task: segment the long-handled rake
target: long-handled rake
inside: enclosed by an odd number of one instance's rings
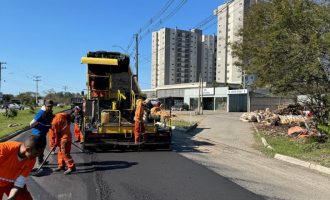
[[[56,147],[57,146],[54,146],[47,155],[43,162],[41,164],[38,168],[32,170],[30,174],[30,175],[35,176],[39,176],[43,170],[43,168],[42,168],[46,162],[53,151],[55,151]]]

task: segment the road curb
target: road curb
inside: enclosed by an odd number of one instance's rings
[[[275,153],[274,158],[280,160],[281,160],[286,162],[304,167],[318,171],[330,175],[330,168],[329,168],[319,165],[305,161],[299,159],[284,155]],[[264,146],[269,149],[273,150],[273,148],[269,145],[264,137],[261,137],[261,140]],[[261,135],[253,122],[252,124],[258,135],[259,136]]]
[[[311,169],[330,175],[330,168],[329,168],[319,165],[304,161],[291,157],[280,154],[275,154],[274,158],[280,160],[293,164],[297,165]]]
[[[24,128],[8,135],[1,138],[0,137],[0,142],[4,142],[11,139],[12,138],[18,135],[23,132],[27,131],[31,129],[31,127],[28,127],[28,126]]]

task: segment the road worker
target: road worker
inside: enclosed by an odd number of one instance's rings
[[[54,116],[52,112],[53,104],[54,104],[52,100],[46,100],[44,106],[42,106],[39,112],[35,115],[33,120],[30,123],[31,128],[32,126],[32,135],[39,137],[46,143],[46,140],[47,134],[51,125],[52,120]],[[40,165],[44,160],[44,156],[43,152],[39,155],[38,160],[38,164]]]
[[[143,120],[144,110],[144,106],[145,104],[143,100],[142,99],[138,99],[136,102],[136,107],[134,119],[135,123],[134,130],[135,144],[137,144],[139,143],[143,133],[145,132],[145,128]],[[146,138],[143,139],[146,140]]]
[[[54,171],[58,172],[62,170],[65,170],[65,165],[66,165],[68,169],[64,172],[65,175],[69,174],[76,170],[74,162],[70,154],[71,148],[72,136],[70,130],[71,117],[70,114],[66,113],[60,113],[56,114],[52,122],[52,126],[50,130],[54,136],[54,140],[52,142],[53,145],[59,147],[58,156],[58,168],[54,170]]]
[[[96,88],[95,84],[95,80],[91,80],[91,86],[93,97],[99,97],[103,98],[105,94],[105,92],[100,90]]]
[[[161,119],[161,121],[165,122],[167,119],[171,118],[170,112],[169,114],[167,111],[166,113],[165,108],[164,104],[159,104],[161,103],[157,104],[160,106],[154,106],[151,110],[151,116],[156,119]]]
[[[71,121],[73,126],[73,130],[75,138],[75,142],[80,142],[81,144],[84,140],[83,139],[83,135],[80,129],[80,126],[82,118],[81,110],[79,106],[75,106],[71,115]]]
[[[36,158],[39,154],[43,152],[46,145],[45,141],[39,137],[34,136],[30,135],[28,139],[23,143],[15,141],[9,141],[0,143],[0,199],[3,199],[3,195],[6,194],[8,198],[6,199],[11,200],[15,199],[18,200],[32,200],[31,195],[27,189],[26,184],[27,179],[36,162]]]

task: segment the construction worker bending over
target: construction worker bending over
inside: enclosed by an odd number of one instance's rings
[[[76,170],[74,162],[70,154],[71,148],[72,136],[70,130],[71,117],[70,114],[64,113],[60,113],[56,114],[52,122],[52,126],[50,130],[54,136],[54,140],[53,140],[52,144],[59,147],[58,156],[58,168],[54,170],[54,171],[58,172],[62,170],[65,170],[65,165],[66,165],[68,169],[64,172],[65,175],[69,174]]]
[[[26,185],[26,181],[28,177],[36,162],[36,158],[39,154],[43,152],[46,145],[45,141],[39,137],[33,136],[32,135],[23,143],[15,141],[9,141],[0,143],[0,199],[2,199],[4,194],[6,194],[8,198],[6,199],[11,200],[15,199],[18,200],[32,200],[31,195],[27,189]]]
[[[35,116],[33,120],[30,123],[31,128],[32,126],[32,135],[39,137],[46,143],[46,140],[47,134],[51,125],[52,120],[54,116],[52,112],[53,104],[54,104],[52,100],[49,100],[45,101],[45,104]],[[38,160],[38,164],[40,165],[44,160],[44,156],[43,152],[39,155]]]
[[[134,131],[135,144],[137,144],[139,143],[143,133],[145,132],[145,128],[143,120],[144,108],[145,103],[144,103],[142,99],[138,99],[136,102],[136,107],[134,119],[135,122]],[[143,139],[146,140],[146,138]]]

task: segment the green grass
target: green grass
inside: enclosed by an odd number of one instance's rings
[[[272,136],[261,133],[261,136],[256,136],[257,138],[263,136],[267,140],[268,144],[272,146],[274,150],[270,150],[263,147],[263,152],[269,155],[273,155],[277,153],[297,158],[306,161],[323,165],[323,166],[330,167],[330,145],[329,141],[324,143],[320,143],[311,138],[307,139],[294,139],[283,136]]]
[[[22,129],[23,129],[29,126],[30,121],[32,120],[36,112],[38,112],[40,108],[36,108],[34,113],[30,110],[18,110],[17,112],[17,116],[14,118],[8,118],[4,116],[3,117],[3,113],[0,113],[0,138]],[[70,108],[71,107],[67,106],[62,108],[58,107],[54,107],[52,112],[56,113]],[[17,124],[20,126],[10,127],[7,126],[14,123]]]
[[[192,125],[188,122],[183,120],[172,120],[171,125],[177,127],[184,128],[188,128]]]

